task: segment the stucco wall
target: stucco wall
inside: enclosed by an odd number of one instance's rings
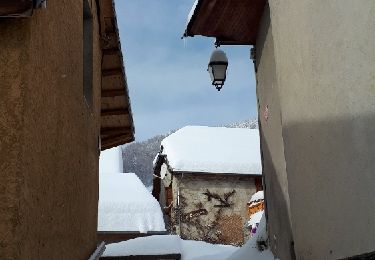
[[[281,122],[281,111],[279,97],[279,87],[277,80],[276,68],[274,54],[274,47],[270,17],[269,6],[266,5],[262,18],[256,45],[256,71],[258,107],[258,111],[260,111],[259,120],[261,140],[261,147],[263,162],[263,169],[265,188],[266,204],[269,240],[273,253],[282,259],[289,259],[294,258],[293,239],[291,227],[291,222],[288,187],[288,180],[286,170]]]
[[[375,185],[375,166],[374,162],[375,146],[375,48],[375,2],[371,0],[352,1],[348,0],[332,1],[317,0],[312,1],[270,0],[272,28],[274,43],[276,70],[281,109],[282,124],[292,224],[297,259],[337,259],[375,250],[375,207],[374,189]]]
[[[96,245],[97,207],[98,193],[98,156],[100,73],[101,58],[98,35],[98,26],[94,15],[94,106],[88,109],[83,96],[83,83],[82,2],[73,0],[48,0],[48,8],[35,11],[33,17],[26,19],[0,20],[0,137],[0,172],[1,176],[0,189],[0,259],[86,259],[93,251]],[[96,13],[95,1],[91,1],[94,13]]]
[[[178,174],[173,175],[172,186],[173,198],[172,221],[176,228],[176,233],[187,239],[203,240],[214,243],[235,244],[239,244],[243,243],[245,235],[248,235],[244,227],[245,223],[248,219],[247,206],[250,196],[256,192],[254,178],[247,176],[225,176],[193,174]],[[232,193],[234,189],[235,192],[228,199],[229,207],[215,207],[215,205],[222,205],[217,199],[213,198],[209,199],[204,193],[209,192],[214,195],[219,195],[223,200],[226,194]],[[181,226],[178,220],[181,213]],[[177,204],[178,199],[180,203],[180,208]],[[179,191],[179,200],[178,197],[178,189]]]

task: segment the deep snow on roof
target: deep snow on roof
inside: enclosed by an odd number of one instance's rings
[[[162,155],[166,155],[169,165],[173,171],[215,173],[231,173],[260,175],[262,172],[260,152],[259,129],[253,129],[234,128],[218,127],[196,126],[186,126],[167,137],[162,142],[163,150]]]
[[[259,191],[253,194],[250,199],[249,202],[250,203],[252,203],[260,200],[264,200],[264,191],[262,190],[260,191]]]
[[[122,172],[123,168],[123,166],[122,151],[120,146],[118,146],[113,148],[105,150],[100,153],[99,162],[99,172],[102,173]]]
[[[99,196],[98,219],[98,231],[138,231],[144,233],[148,231],[164,231],[165,228],[162,211],[158,202],[151,194],[136,175],[133,173],[101,173],[99,176]]]

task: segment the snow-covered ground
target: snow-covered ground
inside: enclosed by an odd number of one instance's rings
[[[158,202],[151,194],[136,175],[133,173],[100,173],[99,178],[99,196],[98,219],[98,231],[136,231],[144,233],[151,231],[165,231],[165,228],[162,211]]]
[[[267,237],[265,219],[262,217],[257,233],[242,247],[237,247],[225,245],[215,245],[200,241],[182,240],[179,236],[171,235],[157,236],[143,237],[117,243],[106,245],[106,249],[103,256],[118,256],[141,255],[181,254],[183,260],[243,260],[247,259],[252,260],[271,260],[275,258],[269,249],[260,251],[257,245],[257,241],[265,241]]]
[[[259,129],[249,129],[218,127],[194,126],[186,126],[167,137],[161,143],[163,151],[157,156],[166,155],[168,160],[169,166],[175,171],[197,172],[220,173],[227,173],[248,174],[261,175],[262,171],[260,153]],[[158,160],[154,159],[154,164]]]

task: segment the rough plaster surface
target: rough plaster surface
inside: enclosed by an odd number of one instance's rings
[[[172,185],[172,189],[174,201],[172,212],[172,218],[174,221],[176,229],[176,233],[187,239],[203,240],[207,240],[202,233],[202,229],[193,224],[191,224],[197,221],[204,226],[213,224],[213,228],[210,237],[214,237],[218,234],[218,239],[210,242],[214,242],[228,244],[242,244],[244,241],[244,237],[248,235],[245,231],[244,227],[245,223],[248,219],[247,210],[247,202],[251,196],[256,190],[254,178],[247,176],[205,176],[199,175],[185,174],[183,175],[173,175]],[[235,192],[228,200],[231,206],[222,208],[221,213],[217,214],[219,208],[213,206],[221,204],[217,200],[213,199],[209,201],[204,193],[208,190],[212,193],[217,194],[223,198],[224,194],[235,190]],[[189,218],[189,222],[182,221],[180,229],[178,222],[178,214],[173,210],[177,207],[178,189],[180,194],[180,202],[183,215]],[[206,214],[193,214],[198,210],[206,210]],[[218,224],[212,223],[217,218]],[[189,217],[191,212],[193,216]]]
[[[272,30],[274,40],[275,62],[281,109],[282,127],[293,233],[297,259],[337,259],[368,252],[375,251],[375,229],[370,227],[375,227],[375,197],[373,196],[375,184],[375,166],[373,162],[375,151],[375,80],[374,76],[375,66],[375,2],[371,0],[352,1],[348,0],[334,1],[310,1],[274,0],[270,2]]]
[[[281,259],[289,259],[293,258],[293,240],[291,226],[291,222],[288,187],[288,182],[284,152],[281,122],[281,112],[274,53],[274,46],[272,32],[272,27],[270,23],[270,17],[269,6],[267,5],[263,14],[256,46],[256,71],[258,104],[260,113],[259,120],[261,140],[266,201],[266,208],[267,212],[269,241],[273,252]]]
[[[94,38],[94,107],[88,108],[85,103],[83,95],[82,32],[82,2],[71,0],[49,0],[48,8],[35,11],[33,17],[26,19],[0,20],[0,100],[0,133],[1,137],[0,154],[1,179],[0,186],[0,259],[87,259],[96,246],[97,203],[98,197],[98,156],[100,69],[101,61],[98,34]],[[93,29],[98,32],[97,22]],[[94,1],[92,10],[96,12]]]

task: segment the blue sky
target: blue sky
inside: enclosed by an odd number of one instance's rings
[[[218,92],[211,84],[207,70],[208,60],[214,48],[214,39],[198,36],[181,41],[181,36],[184,30],[188,14],[194,1],[190,0],[116,0],[116,6],[117,16],[133,114],[136,133],[136,141],[141,141],[149,138],[157,134],[162,134],[174,129],[178,129],[186,125],[204,125],[213,126],[236,122],[256,117],[256,96],[253,63],[249,58],[250,46],[226,46],[222,48],[227,54],[229,61],[227,80],[222,90]]]

